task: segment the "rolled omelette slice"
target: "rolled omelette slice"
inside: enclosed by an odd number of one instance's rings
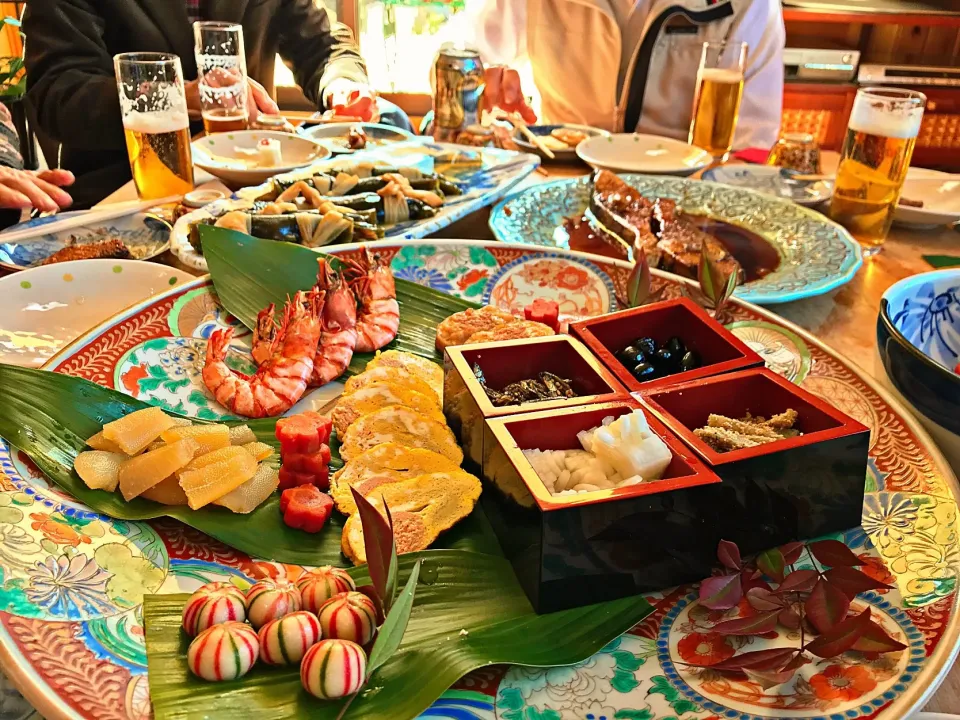
[[[411,448],[422,448],[439,453],[459,466],[463,460],[463,454],[450,428],[442,421],[401,405],[390,405],[361,417],[349,427],[346,433],[341,436],[340,456],[346,463],[365,451],[383,443],[391,442]]]
[[[394,533],[398,555],[428,548],[440,535],[471,513],[480,495],[482,485],[477,478],[461,470],[448,473],[432,473],[393,483],[385,483],[373,488],[366,496],[374,506],[383,513],[383,503],[389,506],[394,526]],[[362,526],[359,513],[353,513],[344,524],[341,541],[341,550],[356,565],[364,564],[366,560]]]
[[[331,478],[330,493],[339,511],[347,515],[354,513],[356,509],[351,487],[364,494],[376,484],[381,484],[387,480],[396,482],[425,474],[440,472],[455,472],[459,470],[459,465],[452,460],[432,450],[407,447],[395,442],[387,442],[375,446],[352,459]]]
[[[350,425],[363,416],[387,406],[397,405],[404,406],[440,422],[444,422],[444,417],[435,397],[429,397],[398,383],[383,381],[377,381],[358,389],[349,395],[341,397],[331,415],[338,437],[344,437]]]

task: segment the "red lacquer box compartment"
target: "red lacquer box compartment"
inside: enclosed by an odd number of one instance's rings
[[[494,417],[552,409],[561,409],[587,404],[627,398],[628,392],[618,381],[579,341],[566,335],[451,347],[446,348],[444,362],[444,413],[450,426],[460,443],[467,460],[479,467],[483,456],[484,420]],[[484,391],[473,370],[475,365],[481,368],[489,388],[500,390],[512,382],[536,378],[539,372],[547,371],[569,380],[579,396],[567,399],[547,400],[500,407],[494,406]]]
[[[674,456],[662,479],[625,487],[558,496],[551,495],[523,454],[522,449],[581,449],[576,433],[599,426],[607,416],[619,417],[641,406],[632,399],[606,403],[488,419],[483,462],[484,491],[480,499],[504,551],[537,612],[548,612],[614,599],[701,578],[709,573],[716,545],[715,530],[701,521],[698,510],[702,490],[720,485],[720,479],[652,414],[646,412],[651,430],[665,441]]]
[[[759,550],[791,540],[807,539],[860,525],[869,446],[870,429],[823,400],[763,367],[712,377],[639,394],[640,402],[654,413],[722,478],[723,492],[735,494],[734,502],[725,503],[732,517],[723,521],[731,530],[728,539],[737,541],[745,552]],[[799,436],[728,452],[718,452],[697,437],[693,430],[706,426],[711,412],[738,420],[749,414],[768,418],[789,409],[797,410]]]
[[[645,391],[668,385],[763,365],[763,359],[732,333],[710,317],[705,311],[687,298],[679,298],[580,321],[570,325],[570,333],[581,340],[616,376],[631,391]],[[615,355],[639,338],[651,336],[660,346],[674,336],[679,337],[688,350],[693,350],[699,355],[701,363],[698,368],[643,382],[638,381],[631,372]]]

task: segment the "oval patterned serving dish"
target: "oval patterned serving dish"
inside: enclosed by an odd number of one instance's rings
[[[690,179],[622,174],[624,180],[648,199],[665,198],[675,200],[684,211],[739,226],[763,238],[774,248],[780,259],[779,266],[770,273],[736,288],[736,298],[758,304],[776,304],[819,295],[849,282],[863,262],[860,247],[847,231],[818,213],[788,201],[741,188]],[[516,193],[497,204],[491,213],[489,224],[494,236],[501,241],[569,248],[569,238],[563,227],[564,217],[580,217],[588,205],[592,185],[589,176],[541,184]]]
[[[957,481],[936,449],[909,414],[848,362],[798,328],[758,308],[737,303],[730,329],[765,358],[767,365],[873,429],[862,526],[841,535],[863,562],[865,571],[896,586],[857,599],[907,649],[877,658],[853,653],[805,666],[792,683],[767,692],[754,682],[732,680],[685,663],[708,665],[727,659],[746,641],[756,650],[786,638],[731,639],[709,631],[715,619],[695,603],[694,587],[681,587],[649,595],[655,613],[581,664],[559,668],[489,667],[466,676],[438,700],[423,717],[477,720],[759,720],[773,718],[899,720],[920,706],[952,663],[960,630],[956,609],[957,547]],[[46,718],[147,719],[150,709],[140,607],[144,593],[191,591],[205,581],[298,576],[301,568],[248,557],[176,522],[120,522],[95,514],[55,490],[17,451],[0,443],[0,608],[0,663]],[[198,377],[206,339],[214,327],[237,324],[218,304],[209,279],[199,279],[129,309],[79,339],[51,362],[50,369],[83,377],[153,403],[205,418],[217,412]],[[590,256],[502,243],[416,241],[402,245],[381,245],[396,275],[461,296],[516,310],[531,296],[557,299],[567,319],[614,310],[630,273],[626,263]],[[680,282],[656,272],[669,297],[680,294]],[[750,613],[745,605],[732,614]]]

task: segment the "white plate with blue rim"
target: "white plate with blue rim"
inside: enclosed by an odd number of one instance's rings
[[[807,207],[817,206],[832,198],[834,185],[832,180],[800,181],[792,179],[789,172],[785,172],[779,167],[763,165],[729,165],[709,169],[702,174],[703,180],[744,188],[792,201]]]
[[[30,367],[39,367],[79,335],[133,304],[195,278],[190,274],[161,264],[111,259],[89,259],[52,264],[8,275],[0,280],[0,362]]]
[[[38,228],[38,235],[14,242],[5,242],[4,233],[0,233],[0,266],[9,270],[21,270],[38,266],[57,251],[73,246],[97,243],[112,239],[119,239],[128,250],[132,259],[145,260],[158,256],[170,246],[171,225],[155,215],[148,213],[137,213],[101,221],[93,221],[89,224],[44,234],[40,230],[43,225],[62,221],[91,211],[74,211],[31,220],[9,228],[5,233],[16,231],[21,237],[21,231],[32,228]]]

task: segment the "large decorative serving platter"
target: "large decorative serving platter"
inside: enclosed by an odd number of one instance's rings
[[[486,720],[715,720],[904,718],[924,703],[955,657],[959,632],[956,585],[958,562],[956,479],[919,425],[872,381],[805,332],[756,307],[737,304],[730,329],[762,355],[770,367],[868,425],[873,431],[862,526],[841,537],[863,559],[866,571],[896,587],[858,599],[907,649],[878,657],[850,654],[806,666],[792,683],[766,692],[752,682],[734,680],[686,665],[720,662],[746,642],[756,649],[785,638],[736,639],[713,634],[690,586],[651,595],[655,613],[592,657],[574,666],[545,669],[495,666],[468,675],[442,696],[423,717]],[[93,513],[51,487],[20,453],[1,443],[0,452],[0,664],[45,718],[147,719],[151,713],[140,607],[144,593],[189,591],[208,580],[298,574],[300,569],[246,556],[176,522],[119,522]],[[214,327],[237,324],[218,304],[209,279],[203,278],[134,306],[82,337],[52,360],[49,369],[80,376],[160,405],[207,418],[218,413],[198,378],[205,340]],[[595,315],[614,308],[627,283],[628,264],[597,257],[506,243],[413,241],[379,248],[390,258],[395,275],[515,311],[533,296],[557,299],[567,318]],[[672,297],[682,291],[678,280],[657,273],[655,280]]]
[[[742,188],[701,181],[670,177],[621,174],[622,178],[648,198],[666,198],[676,200],[684,211],[740,226],[765,239],[780,256],[780,265],[766,276],[737,287],[736,296],[745,301],[760,304],[777,304],[822,294],[850,281],[862,263],[861,249],[847,231],[818,213],[789,201]],[[496,238],[503,241],[569,248],[569,238],[562,225],[564,217],[579,217],[587,207],[592,186],[588,176],[542,184],[521,191],[500,202],[491,213],[490,226]]]
[[[434,171],[442,173],[458,182],[464,191],[462,195],[449,197],[433,218],[409,221],[386,227],[385,236],[392,239],[424,238],[470,213],[494,203],[539,166],[540,160],[537,156],[492,148],[477,148],[413,140],[387,145],[368,151],[357,152],[348,157],[317,164],[317,169],[333,163],[373,161],[404,167],[414,166],[425,172]],[[238,199],[222,200],[181,217],[176,224],[171,239],[171,249],[181,262],[194,269],[207,271],[206,260],[188,243],[189,225],[194,222],[216,216],[228,209],[247,206],[246,203],[262,196],[270,187],[266,184],[237,191]]]

